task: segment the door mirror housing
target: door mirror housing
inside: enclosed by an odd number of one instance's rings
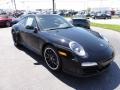
[[[38,28],[36,27],[27,25],[26,28],[27,29],[33,30],[34,33],[37,33],[38,32]]]
[[[36,26],[34,29],[34,33],[37,33],[38,32],[38,28]]]

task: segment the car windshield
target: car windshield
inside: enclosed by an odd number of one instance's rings
[[[60,16],[56,15],[43,15],[39,17],[41,28],[42,26],[43,30],[53,30],[58,29],[69,28],[73,26],[65,20],[65,19]]]

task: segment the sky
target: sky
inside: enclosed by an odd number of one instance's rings
[[[56,8],[57,9],[69,9],[82,10],[88,8],[98,8],[105,7],[116,8],[120,8],[120,0],[55,0]],[[52,0],[16,0],[16,4],[18,9],[34,9],[38,8],[43,9],[48,9],[52,8]],[[11,0],[0,0],[0,8],[5,8],[5,9],[9,8],[13,8],[11,2]]]

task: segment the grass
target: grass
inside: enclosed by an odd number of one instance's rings
[[[91,23],[91,26],[100,27],[100,28],[109,29],[116,31],[119,31],[120,33],[120,25],[109,24],[105,24],[95,23]]]

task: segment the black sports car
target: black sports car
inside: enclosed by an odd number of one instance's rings
[[[82,15],[75,15],[74,18],[73,16],[71,21],[70,21],[74,26],[79,27],[84,27],[82,28],[90,29],[90,22],[86,16]]]
[[[72,18],[72,23],[74,26],[86,28],[86,29],[90,29],[90,21],[84,18]]]
[[[44,58],[47,65],[51,70],[56,71],[63,70],[63,71],[71,74],[77,76],[85,76],[97,74],[105,69],[110,65],[113,60],[114,54],[114,52],[108,41],[108,40],[98,33],[94,31],[77,27],[75,27],[64,19],[63,17],[56,15],[29,15],[25,17],[12,27],[12,34],[14,43],[16,46],[21,45],[25,46],[29,49],[33,51],[38,54],[42,55]]]

